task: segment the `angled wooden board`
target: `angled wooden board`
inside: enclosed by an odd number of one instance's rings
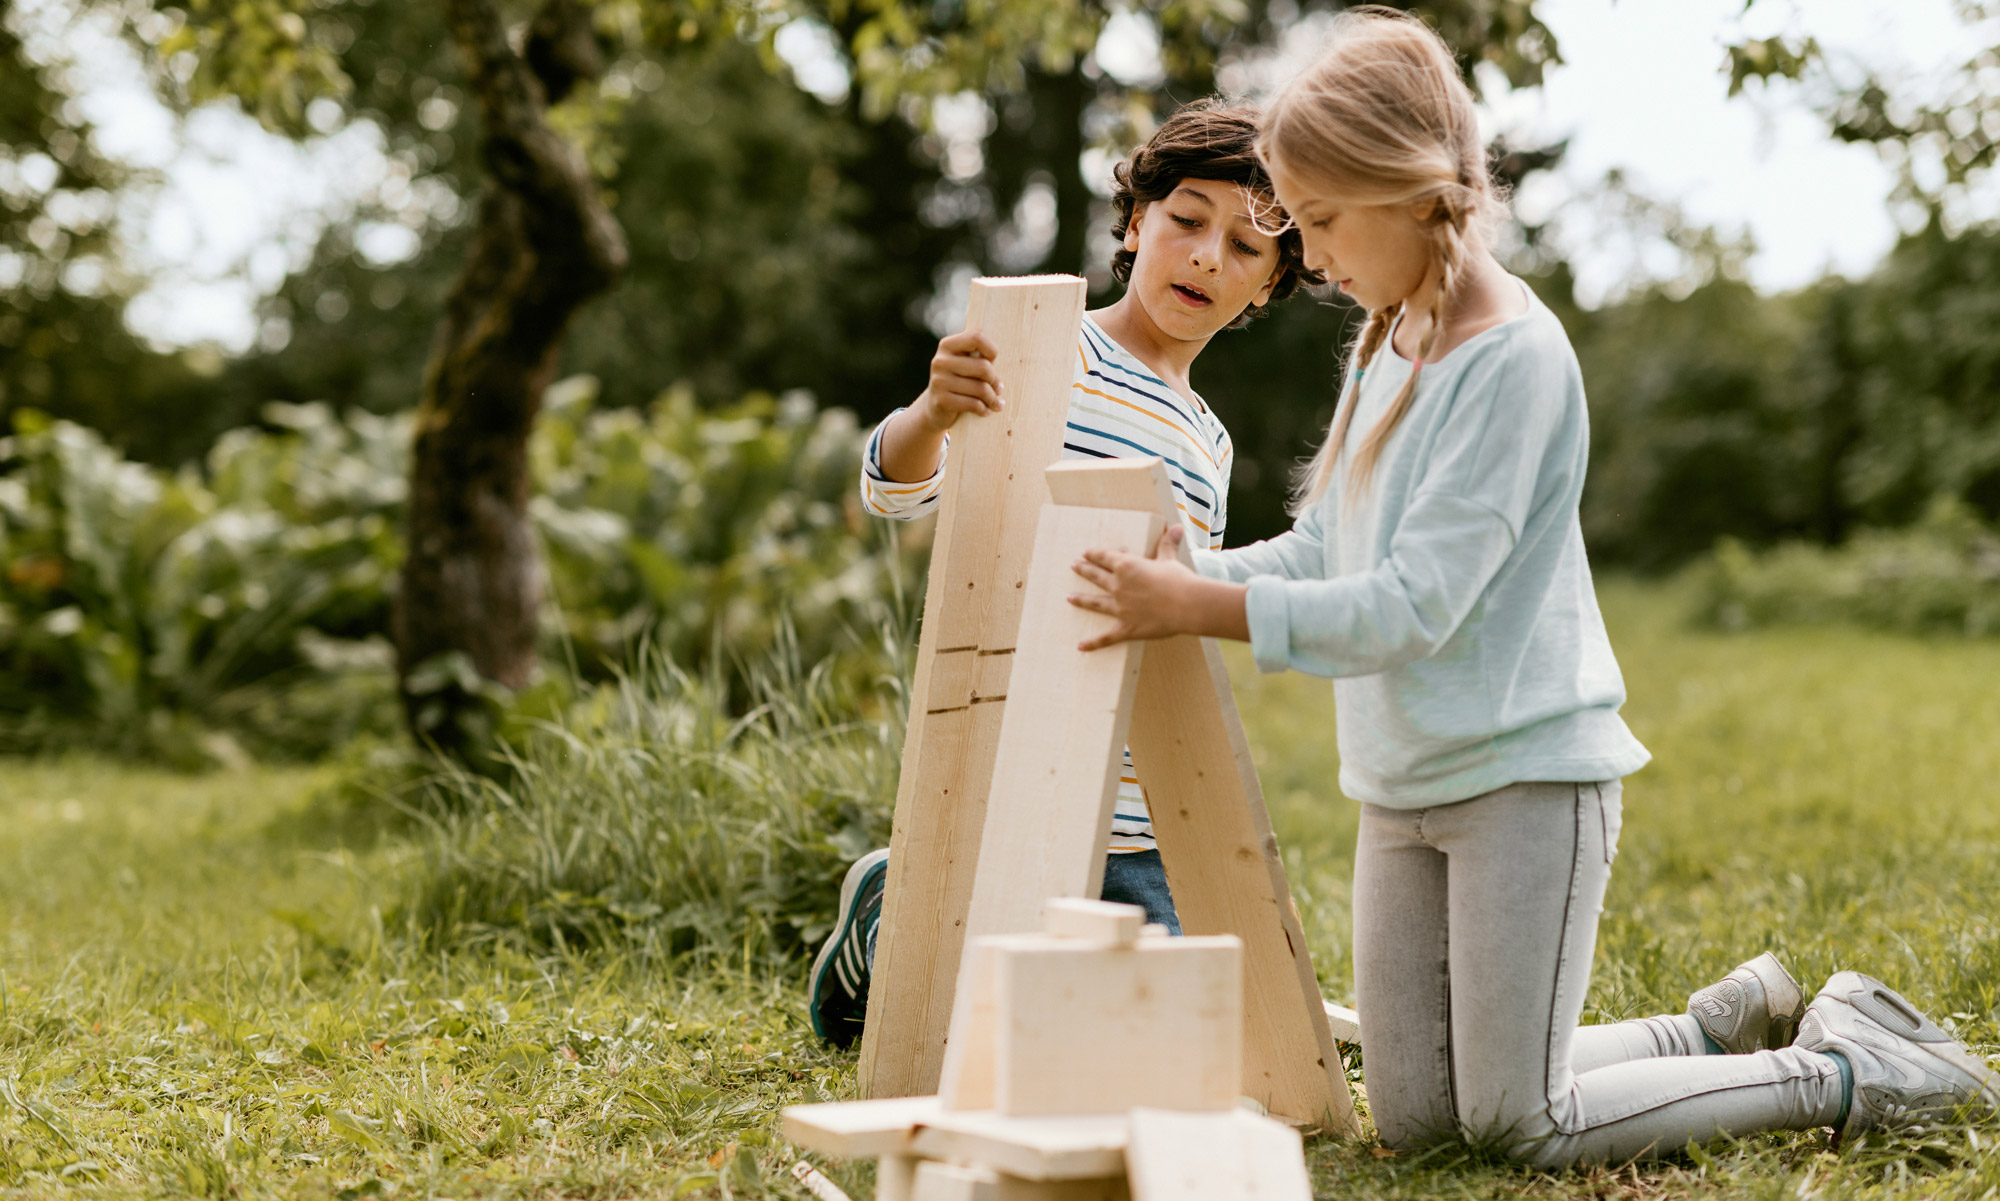
[[[1075,275],[974,280],[966,325],[994,340],[1007,404],[1001,413],[959,422],[953,433],[934,543],[893,829],[885,898],[858,1072],[862,1095],[884,1097],[932,1093],[937,1087],[1005,698],[1037,516],[1046,496],[1042,470],[1060,458],[1084,301],[1084,281]]]
[[[1358,1136],[1359,1131],[1338,1053],[1219,649],[1213,640],[1183,636],[1147,643],[1128,739],[1182,927],[1190,935],[1233,934],[1244,941],[1245,1019],[1243,1092],[1277,1115],[1332,1132]],[[1068,462],[1047,471],[1048,486],[1059,503],[1084,503],[1172,514],[1164,473],[1145,473],[1140,459],[1102,464]]]
[[[1046,901],[1064,897],[1094,898],[1101,889],[1108,836],[1143,646],[1134,642],[1083,653],[1077,644],[1105,630],[1111,619],[1071,606],[1066,597],[1086,584],[1071,569],[1084,550],[1097,547],[1143,552],[1156,542],[1164,520],[1152,513],[1048,505],[1041,512],[1020,627],[1021,635],[999,739],[965,928],[966,937],[1038,932]],[[989,1090],[984,1044],[975,1049],[970,1036],[987,1021],[977,977],[983,968],[979,954],[964,957],[938,1090],[949,1105],[982,1105]]]

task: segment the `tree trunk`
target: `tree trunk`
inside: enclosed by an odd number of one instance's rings
[[[548,95],[564,92],[574,75],[549,71],[548,87],[511,48],[493,0],[446,0],[447,18],[480,110],[486,176],[468,261],[449,298],[426,373],[416,432],[408,510],[408,545],[394,616],[400,687],[411,731],[418,739],[465,758],[477,754],[489,729],[488,683],[515,689],[528,683],[535,663],[540,568],[528,515],[527,445],[544,391],[557,367],[564,331],[577,308],[615,281],[627,261],[627,244],[578,151],[544,122]],[[589,20],[576,0],[550,0],[535,23],[538,36],[552,26]]]

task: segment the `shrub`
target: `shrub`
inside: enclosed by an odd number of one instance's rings
[[[1934,505],[1923,521],[1904,530],[1863,530],[1840,548],[1791,543],[1757,554],[1732,539],[1721,542],[1711,556],[1691,569],[1697,588],[1699,621],[1730,630],[1775,625],[1848,623],[1910,633],[1976,636],[2000,636],[2000,534],[1985,526],[1960,502],[1944,501]]]
[[[561,716],[518,739],[511,770],[498,780],[452,768],[419,786],[409,807],[426,829],[416,837],[422,857],[399,915],[424,943],[437,948],[498,942],[530,951],[606,946],[657,959],[692,954],[758,961],[800,954],[826,935],[846,864],[887,839],[902,738],[902,650],[910,640],[887,633],[874,654],[852,655],[877,667],[870,675],[836,671],[828,659],[808,668],[788,636],[753,670],[741,671],[755,704],[739,717],[729,705],[730,675],[718,664],[692,675],[655,649],[642,658],[638,670],[588,692]]]
[[[345,415],[319,405],[268,405],[265,428],[231,431],[212,450],[202,471],[169,472],[125,460],[87,428],[17,412],[17,436],[0,441],[0,748],[35,749],[70,740],[181,761],[238,754],[225,732],[257,752],[315,756],[362,731],[393,731],[397,721],[388,631],[408,467],[411,418]],[[860,438],[850,413],[817,410],[805,396],[751,397],[722,413],[700,413],[685,392],[671,392],[647,410],[594,411],[595,383],[582,377],[552,387],[531,448],[538,492],[531,505],[547,573],[543,660],[588,680],[605,680],[644,638],[676,662],[700,667],[725,645],[738,662],[755,661],[777,641],[781,610],[806,661],[832,653],[843,626],[872,621],[880,598],[899,599],[903,566],[882,523],[864,521],[853,498]]]

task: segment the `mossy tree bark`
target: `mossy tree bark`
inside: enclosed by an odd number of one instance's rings
[[[489,684],[518,688],[530,682],[535,660],[540,567],[529,517],[528,441],[573,313],[619,278],[627,259],[626,242],[579,150],[546,123],[547,106],[600,68],[586,6],[576,0],[548,0],[531,26],[525,55],[513,50],[494,0],[446,0],[446,14],[482,123],[481,161],[486,173],[468,260],[450,295],[426,372],[414,448],[405,558],[393,622],[401,691],[411,731],[420,740],[463,758],[477,757],[490,725]]]

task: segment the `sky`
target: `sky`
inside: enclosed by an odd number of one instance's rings
[[[1539,0],[1536,10],[1556,34],[1564,60],[1537,90],[1489,90],[1488,127],[1522,145],[1569,138],[1561,169],[1535,178],[1516,200],[1525,220],[1554,222],[1552,235],[1577,268],[1582,300],[1600,303],[1641,278],[1673,276],[1680,264],[1662,248],[1625,237],[1594,200],[1607,171],[1618,168],[1639,193],[1676,204],[1694,221],[1755,241],[1748,276],[1767,291],[1798,287],[1829,271],[1864,274],[1893,243],[1897,228],[1887,201],[1894,177],[1871,148],[1836,144],[1799,86],[1754,87],[1728,99],[1722,46],[1739,37],[1786,32],[1815,36],[1839,71],[1873,68],[1918,89],[1963,58],[1975,43],[1948,0],[1757,0],[1746,12],[1742,0]],[[162,183],[129,199],[125,219],[135,259],[154,279],[127,313],[133,327],[160,346],[209,342],[234,353],[282,340],[285,330],[255,324],[255,301],[308,259],[317,230],[365,199],[391,216],[362,230],[361,246],[386,262],[415,248],[412,228],[449,210],[452,198],[425,192],[404,167],[384,157],[379,130],[356,124],[300,145],[268,135],[233,111],[204,111],[179,125],[154,101],[128,48],[104,32],[73,28],[54,34],[65,0],[17,0],[17,19],[64,43],[80,88],[79,99],[106,152],[158,171]],[[1152,46],[1141,21],[1115,21],[1098,55],[1114,76],[1144,78]],[[1307,26],[1268,61],[1244,66],[1244,86],[1268,85],[1309,54],[1325,29]],[[816,55],[817,39],[799,36],[783,43],[805,84],[823,91],[842,82]],[[2000,202],[1986,194],[1971,201],[1975,216],[2000,213]]]

